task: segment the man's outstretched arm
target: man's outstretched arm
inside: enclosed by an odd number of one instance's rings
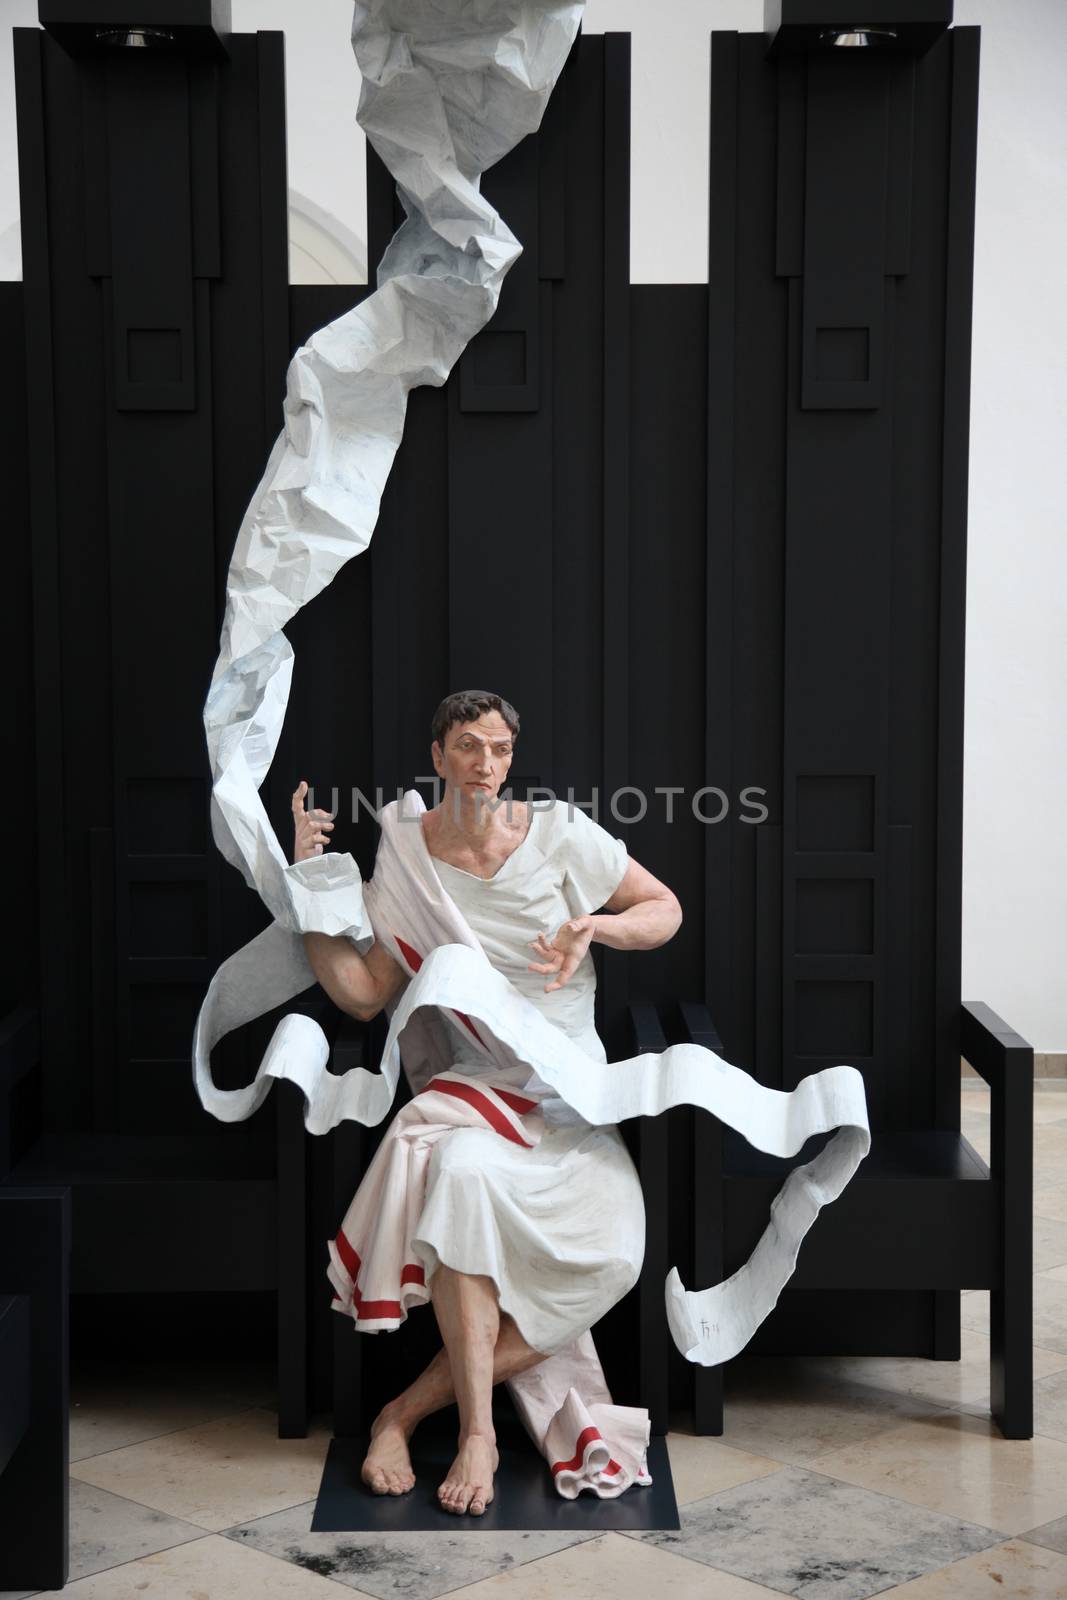
[[[677,932],[682,920],[681,905],[673,891],[631,857],[621,883],[605,905],[605,913],[590,914],[588,920],[592,925],[592,942],[623,950],[652,949],[664,944]]]
[[[544,932],[528,943],[535,956],[526,969],[547,975],[544,993],[560,989],[570,980],[593,941],[622,950],[651,949],[668,942],[681,924],[682,914],[680,903],[672,891],[631,858],[621,883],[605,905],[611,914],[582,914],[563,923],[550,942]]]
[[[376,943],[362,957],[346,937],[310,932],[302,935],[305,952],[319,984],[339,1008],[359,1020],[370,1021],[400,987],[407,975],[384,947]],[[329,843],[329,833],[334,825],[331,814],[320,807],[307,812],[304,802],[309,785],[302,779],[292,796],[291,807],[294,820],[294,863],[323,854]]]
[[[407,975],[382,944],[375,943],[362,957],[346,937],[310,932],[302,935],[304,948],[316,978],[329,997],[340,1009],[362,1021],[370,1021],[402,985]]]

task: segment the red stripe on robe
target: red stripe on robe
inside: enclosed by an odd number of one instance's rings
[[[423,958],[411,945],[394,933],[395,940],[409,966],[416,972],[421,968]],[[487,1048],[467,1015],[455,1009],[454,1013],[465,1026],[474,1038],[483,1048]]]

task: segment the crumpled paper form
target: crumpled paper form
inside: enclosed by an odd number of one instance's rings
[[[294,655],[282,627],[329,584],[341,567],[370,544],[385,483],[401,438],[409,390],[423,383],[441,387],[467,344],[494,314],[504,278],[522,246],[479,190],[480,174],[537,127],[579,28],[580,0],[361,0],[355,5],[351,37],[363,81],[356,119],[396,179],[405,217],[379,264],[376,293],[316,333],[294,356],[287,373],[284,424],[240,526],[228,573],[220,650],[203,713],[212,774],[211,823],[215,844],[263,899],[275,922],[216,972],[198,1017],[194,1041],[195,1083],[205,1109],[223,1120],[241,1120],[257,1109],[277,1076],[297,1080],[309,1098],[308,1126],[327,1127],[364,1104],[351,1084],[346,1098],[326,1070],[327,1042],[313,1019],[290,1016],[279,1025],[251,1086],[239,1091],[220,1091],[211,1079],[210,1052],[224,1034],[301,992],[315,981],[300,936],[310,930],[349,937],[362,953],[374,942],[357,865],[348,852],[289,864],[257,793],[275,755],[289,695]],[[383,1117],[390,1104],[372,1093],[371,1122]]]

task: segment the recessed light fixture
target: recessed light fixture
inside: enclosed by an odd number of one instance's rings
[[[837,28],[824,30],[820,35],[820,42],[828,43],[835,47],[872,47],[896,39],[897,35],[895,30],[867,27],[852,26],[848,28]]]
[[[172,32],[158,28],[137,26],[97,30],[96,39],[98,43],[120,48],[151,48],[173,44],[175,36]]]

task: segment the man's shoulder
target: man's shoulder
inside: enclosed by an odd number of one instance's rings
[[[578,845],[596,825],[587,810],[583,809],[577,801],[570,802],[565,798],[555,797],[551,805],[537,810],[542,810],[539,838],[544,850],[565,848],[569,845]]]

